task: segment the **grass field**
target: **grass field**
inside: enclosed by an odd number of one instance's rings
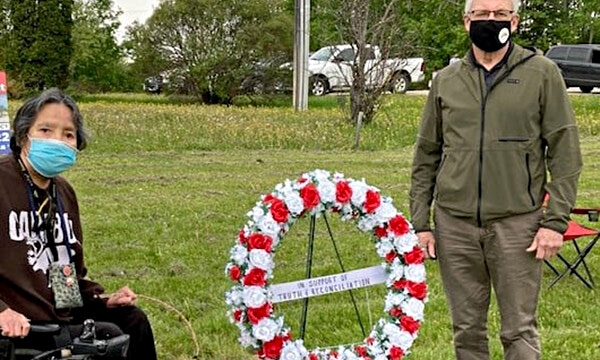
[[[189,318],[198,337],[201,359],[243,360],[253,358],[237,342],[238,331],[225,317],[224,293],[231,285],[224,273],[224,267],[239,228],[245,223],[245,215],[262,194],[267,193],[279,182],[317,168],[343,172],[347,177],[362,178],[393,198],[398,209],[406,212],[413,141],[425,98],[418,96],[394,96],[387,98],[377,119],[364,129],[360,150],[352,152],[353,130],[337,107],[338,99],[331,97],[318,101],[316,108],[300,115],[284,107],[225,107],[167,103],[162,100],[115,101],[108,97],[83,102],[81,107],[93,136],[90,146],[81,154],[79,164],[66,175],[78,192],[85,235],[86,260],[92,277],[113,291],[126,283],[138,292],[171,303]],[[600,359],[600,310],[598,292],[586,290],[575,278],[567,278],[551,290],[543,290],[539,311],[539,322],[545,360]],[[362,336],[346,293],[311,299],[305,343],[309,348],[361,341]],[[581,135],[585,166],[581,178],[578,205],[600,205],[600,96],[572,96]],[[426,308],[426,319],[410,358],[426,360],[452,359],[451,326],[436,262],[427,264],[430,300]],[[145,300],[140,300],[140,306],[147,311],[154,326],[160,359],[190,359],[194,352],[191,336],[175,314]],[[276,258],[275,283],[303,278],[308,224],[307,220],[298,222],[285,238]],[[370,240],[352,225],[333,219],[334,232],[347,269],[376,265],[378,261]],[[313,276],[340,272],[322,223],[318,223]],[[372,287],[357,293],[364,322],[374,321],[382,315],[384,288]],[[501,346],[498,339],[499,323],[493,304],[490,315],[490,334],[493,359],[501,359]],[[299,302],[279,307],[294,333],[298,333],[300,306]],[[592,272],[600,279],[600,247],[589,257]],[[546,270],[544,284],[548,284],[551,273]]]

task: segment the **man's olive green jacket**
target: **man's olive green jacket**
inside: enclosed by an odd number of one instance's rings
[[[470,55],[440,71],[433,81],[422,120],[415,148],[410,195],[410,204],[413,226],[417,232],[430,230],[430,209],[433,202],[456,217],[467,218],[482,227],[494,219],[531,212],[540,208],[547,192],[551,197],[540,226],[564,233],[567,227],[570,210],[575,203],[577,184],[582,164],[578,132],[563,80],[557,66],[547,58],[515,44],[506,63],[499,71],[489,91],[485,84],[483,69],[473,64]]]

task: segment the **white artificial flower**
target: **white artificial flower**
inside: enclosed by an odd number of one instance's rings
[[[300,360],[304,359],[307,354],[307,352],[303,345],[301,340],[296,342],[288,342],[282,349],[280,357],[281,360]]]
[[[258,345],[256,339],[254,338],[250,332],[246,329],[244,325],[240,324],[239,328],[240,330],[240,336],[238,339],[240,343],[243,347],[250,347],[248,346],[257,347]]]
[[[425,268],[424,264],[412,264],[405,267],[405,269],[404,274],[407,280],[418,283],[424,282],[426,278],[425,269]]]
[[[404,313],[409,316],[418,321],[422,321],[424,317],[424,302],[416,298],[411,298],[401,304],[401,308]]]
[[[378,340],[374,340],[372,344],[368,345],[367,346],[368,352],[372,355],[376,356],[377,357],[379,355],[384,355],[385,357],[385,352],[382,347],[382,345]]]
[[[390,266],[390,274],[388,277],[389,279],[393,279],[394,281],[399,280],[404,276],[405,276],[406,267],[396,258]]]
[[[414,247],[418,245],[418,238],[414,233],[410,232],[399,236],[395,236],[394,240],[394,244],[396,247],[399,253],[403,254],[412,251]]]
[[[263,207],[263,204],[259,202],[260,203],[257,203],[255,207],[247,214],[249,218],[256,222],[262,217],[265,215],[265,211]]]
[[[348,349],[346,349],[342,354],[344,360],[358,360],[360,359],[355,353]]]
[[[335,172],[333,176],[333,180],[336,182],[341,181],[339,180],[344,180],[344,175],[342,173],[336,172]]]
[[[230,252],[231,256],[231,258],[236,264],[241,265],[245,264],[247,260],[248,252],[246,247],[238,244],[233,247]]]
[[[381,355],[377,355],[374,359],[375,360],[388,360],[388,357],[384,354],[379,354]]]
[[[360,230],[364,232],[369,232],[373,230],[373,228],[377,226],[377,222],[375,221],[374,217],[369,215],[370,216],[364,216],[359,220],[357,225]]]
[[[327,180],[330,178],[330,173],[327,171],[319,169],[316,170],[312,172],[312,176],[319,182]]]
[[[273,320],[269,318],[265,318],[261,320],[257,324],[252,327],[252,335],[259,340],[265,342],[271,341],[279,332],[281,328],[280,324]]]
[[[304,205],[303,201],[298,192],[294,191],[284,193],[283,199],[289,211],[294,215],[299,215],[304,209]]]
[[[262,288],[257,286],[251,286],[243,288],[243,301],[246,306],[250,308],[257,308],[262,307],[266,303],[267,299],[267,295],[266,290]]]
[[[346,204],[342,206],[339,212],[340,212],[342,222],[343,221],[348,221],[352,220],[353,216],[352,206],[350,204]]]
[[[352,190],[351,203],[360,208],[366,200],[366,193],[369,189],[368,185],[364,181],[353,181],[349,183],[350,186]]]
[[[413,336],[409,333],[403,330],[401,330],[398,332],[393,334],[393,335],[388,337],[389,342],[393,345],[396,346],[400,347],[403,351],[405,351],[410,348],[411,345],[413,344],[414,340]]]
[[[269,272],[273,269],[274,265],[273,259],[271,255],[264,250],[260,249],[252,249],[249,254],[250,264],[255,267],[259,268],[265,271]]]
[[[226,293],[226,302],[229,306],[233,306],[237,307],[243,304],[243,293],[241,289],[243,289],[240,287],[235,287]]]
[[[383,327],[382,332],[383,330],[383,333],[388,339],[397,337],[401,333],[401,329],[396,325],[392,323],[386,323]]]
[[[387,201],[382,202],[382,203],[378,208],[375,213],[375,215],[377,219],[380,224],[387,222],[388,222],[397,215],[397,211],[393,205],[392,206],[391,200],[386,199]]]
[[[257,226],[262,233],[272,238],[274,242],[273,246],[277,244],[274,243],[278,242],[279,233],[281,229],[281,227],[272,217],[270,213],[269,213],[257,220]]]
[[[387,237],[383,237],[385,238],[381,238],[381,239],[376,245],[377,252],[380,257],[385,257],[390,251],[394,250],[394,247]]]
[[[386,295],[385,302],[385,310],[386,312],[390,310],[395,307],[400,306],[406,301],[407,297],[403,292],[395,293],[390,292]]]
[[[328,179],[319,180],[319,182],[317,189],[321,198],[321,202],[326,203],[331,203],[335,202],[336,198],[336,188],[335,184]]]

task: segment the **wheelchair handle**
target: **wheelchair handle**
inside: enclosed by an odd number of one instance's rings
[[[56,324],[32,324],[30,328],[30,332],[35,333],[54,333],[59,332],[61,328],[60,325]]]
[[[60,330],[60,325],[56,324],[31,324],[30,327],[30,332],[39,333],[51,333],[56,332]],[[2,330],[1,326],[0,328],[0,332]]]

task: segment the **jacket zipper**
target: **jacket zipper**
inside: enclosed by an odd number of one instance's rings
[[[531,192],[532,180],[532,178],[530,168],[530,162],[529,158],[530,158],[529,153],[526,153],[525,160],[526,158],[526,166],[528,178],[528,183],[527,188],[528,194],[530,198],[533,207],[534,205],[535,207],[535,201],[533,196]]]
[[[482,102],[481,107],[481,120],[480,133],[479,156],[478,183],[477,217],[477,221],[478,227],[482,227],[481,211],[482,193],[482,181],[483,159],[484,132],[485,128],[485,113],[487,98],[487,94],[484,95],[484,91],[482,83],[481,74],[482,70],[478,69],[478,75]]]
[[[496,85],[500,83],[509,76],[512,71],[518,66],[524,63],[536,55],[533,54],[523,59],[496,78],[485,94],[484,93],[482,82],[481,75],[482,70],[478,69],[479,82],[482,100],[481,111],[481,122],[479,154],[478,188],[477,211],[477,221],[478,227],[482,227],[481,211],[482,193],[483,156],[484,135],[485,125],[485,113],[488,96]]]

